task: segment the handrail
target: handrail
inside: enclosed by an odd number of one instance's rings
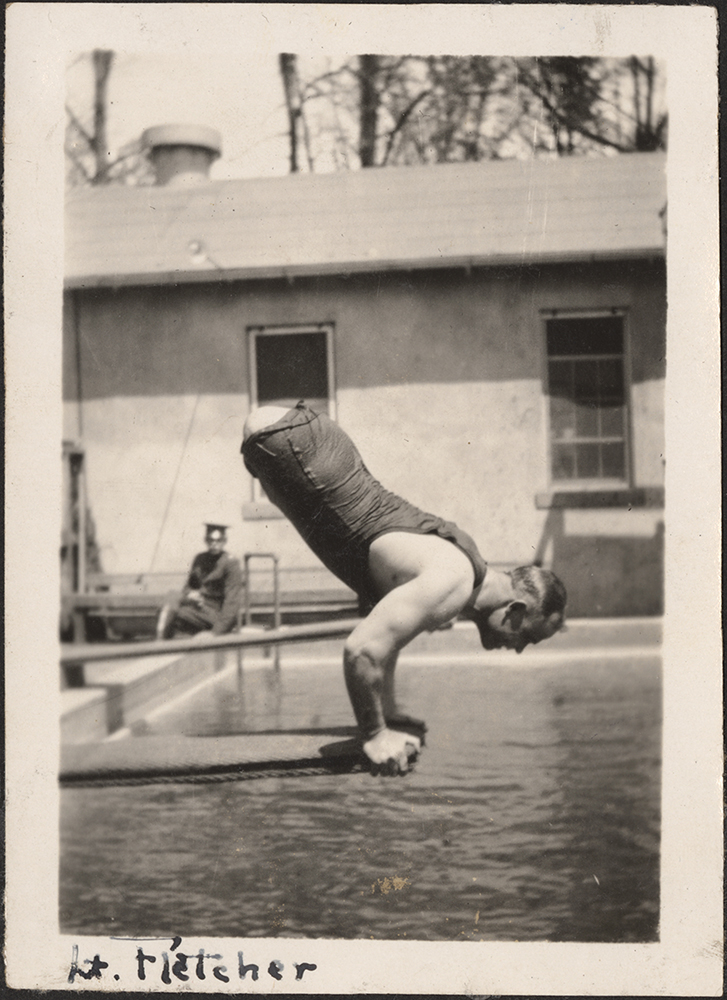
[[[137,658],[146,656],[220,649],[236,649],[275,645],[293,641],[308,641],[346,636],[360,623],[359,617],[331,622],[312,623],[293,626],[282,626],[271,630],[256,628],[221,636],[212,636],[202,639],[198,638],[165,640],[134,643],[117,643],[71,644],[61,650],[60,661],[62,666],[79,665],[90,662]]]
[[[244,554],[244,578],[245,582],[244,597],[244,613],[243,624],[249,627],[252,623],[250,576],[250,562],[255,559],[272,560],[273,576],[273,629],[279,628],[282,622],[280,606],[279,561],[278,556],[274,553],[248,553]],[[280,662],[280,650],[277,644],[274,648],[274,667],[279,670]],[[265,646],[265,656],[269,655],[269,647]]]
[[[268,559],[272,561],[273,567],[273,600],[274,628],[280,627],[281,623],[280,600],[279,569],[279,560],[277,555],[273,553],[259,553],[244,553],[244,577],[245,581],[244,602],[244,625],[251,625],[251,589],[249,585],[249,572],[250,562],[254,559]]]

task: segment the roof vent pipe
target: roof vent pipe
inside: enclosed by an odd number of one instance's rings
[[[142,142],[150,151],[150,157],[155,174],[157,185],[180,186],[190,186],[208,182],[211,163],[221,155],[221,134],[208,126],[184,124],[172,124],[151,127],[142,132]]]

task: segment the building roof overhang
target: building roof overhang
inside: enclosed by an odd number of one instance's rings
[[[191,188],[131,187],[82,188],[69,192],[66,214],[65,283],[70,288],[247,280],[390,271],[483,267],[663,256],[665,246],[666,164],[664,153],[599,157],[568,157],[555,160],[504,161],[374,169],[321,175],[309,174],[247,180],[214,181]]]
[[[203,270],[145,272],[110,275],[97,274],[79,275],[64,279],[64,286],[67,290],[93,288],[112,288],[159,285],[225,283],[245,281],[285,280],[291,282],[297,279],[326,276],[348,276],[354,274],[367,274],[437,270],[463,270],[469,273],[475,269],[529,267],[578,263],[582,264],[631,260],[665,260],[665,248],[643,247],[621,252],[551,254],[539,256],[507,255],[481,257],[444,258],[440,257],[407,261],[398,260],[370,262],[353,261],[345,263],[266,267],[230,268],[221,269],[213,267]]]

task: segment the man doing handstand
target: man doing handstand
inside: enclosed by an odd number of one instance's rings
[[[242,452],[247,470],[258,479],[272,503],[279,507],[324,565],[356,593],[368,611],[344,644],[344,675],[366,754],[373,774],[405,774],[410,768],[409,752],[421,749],[420,737],[397,728],[413,721],[398,715],[394,695],[394,672],[399,651],[422,632],[442,628],[458,616],[474,621],[485,649],[510,648],[517,652],[554,634],[563,626],[566,594],[563,584],[552,572],[532,566],[505,571],[487,567],[473,540],[454,524],[424,512],[384,488],[368,471],[352,441],[336,423],[301,402],[293,409],[266,405],[252,412],[245,423]]]

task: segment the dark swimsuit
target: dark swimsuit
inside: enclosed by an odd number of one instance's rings
[[[470,560],[474,573],[473,590],[483,582],[487,566],[471,537],[452,523],[423,511],[386,489],[370,474],[353,442],[341,428],[324,414],[317,414],[302,402],[276,422],[252,434],[241,447],[246,467],[259,481],[324,565],[357,594],[365,605],[372,606],[380,598],[374,591],[368,564],[369,547],[374,540],[385,533],[402,531],[420,534],[434,534],[458,547]]]

